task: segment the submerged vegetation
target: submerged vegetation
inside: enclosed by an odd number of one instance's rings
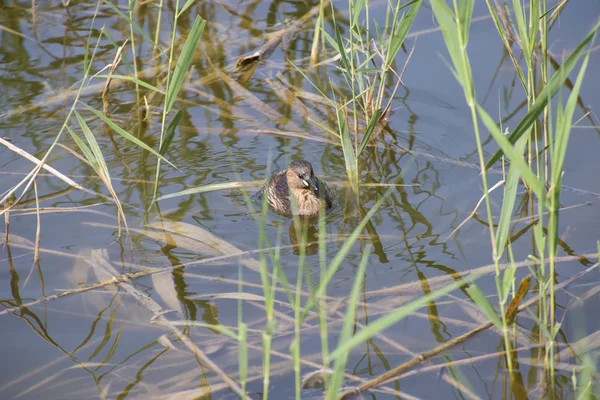
[[[560,257],[563,174],[572,130],[578,118],[592,118],[581,97],[600,21],[593,25],[569,55],[558,61],[548,51],[548,37],[568,2],[539,0],[503,2],[486,0],[488,17],[494,24],[516,82],[512,96],[524,99],[515,116],[487,108],[475,84],[474,72],[479,67],[470,48],[475,0],[390,1],[375,13],[371,1],[349,0],[347,6],[322,0],[304,10],[302,17],[270,33],[256,52],[225,63],[199,51],[199,43],[211,41],[219,23],[192,0],[167,5],[156,0],[156,21],[139,21],[140,9],[148,6],[131,0],[126,7],[102,0],[94,8],[82,60],[84,72],[77,87],[68,91],[68,105],[60,130],[38,159],[4,138],[0,144],[37,164],[25,177],[2,194],[6,246],[19,245],[18,237],[8,231],[10,219],[34,209],[37,214],[36,243],[24,247],[34,249],[34,264],[39,268],[40,226],[37,182],[43,169],[75,189],[116,207],[116,235],[122,258],[143,238],[158,242],[172,266],[165,268],[142,268],[135,272],[116,269],[105,250],[78,255],[92,267],[98,283],[27,301],[3,302],[0,318],[19,313],[41,303],[102,288],[126,291],[152,313],[152,322],[168,328],[168,333],[147,346],[164,348],[140,372],[169,350],[185,347],[198,362],[190,366],[202,369],[202,380],[190,379],[187,387],[170,386],[166,379],[157,397],[216,398],[224,391],[241,398],[356,398],[369,390],[373,398],[403,398],[398,376],[418,368],[442,379],[462,397],[479,398],[459,365],[481,361],[487,354],[461,360],[437,358],[492,329],[503,338],[500,346],[486,348],[505,369],[509,397],[526,398],[528,389],[545,398],[593,399],[598,390],[597,361],[584,347],[569,365],[564,361],[573,351],[562,329],[566,310],[560,310],[556,295],[597,267],[597,254],[586,254],[586,269],[558,278],[557,265],[580,257]],[[491,264],[426,280],[418,270],[419,284],[367,290],[366,281],[370,260],[375,254],[383,265],[388,259],[375,224],[395,195],[406,198],[407,180],[417,187],[428,178],[414,177],[418,157],[435,158],[411,148],[392,147],[399,139],[392,118],[413,52],[421,45],[410,34],[418,15],[431,13],[447,50],[439,56],[459,85],[471,118],[482,197],[470,199],[476,210],[450,236],[475,219],[485,228]],[[317,224],[295,219],[274,222],[265,200],[258,208],[252,193],[263,181],[240,177],[241,163],[228,149],[226,162],[237,179],[207,182],[175,192],[167,176],[195,171],[172,148],[185,137],[188,95],[201,95],[209,112],[214,103],[227,110],[219,118],[236,114],[223,98],[202,91],[216,81],[236,96],[245,96],[259,114],[279,123],[281,115],[254,94],[274,87],[272,95],[297,113],[305,110],[305,125],[289,131],[271,129],[286,140],[314,140],[337,150],[314,158],[339,157],[345,173],[337,199],[346,231],[335,234],[326,229],[332,217],[321,210]],[[220,191],[235,192],[257,228],[250,233],[256,248],[244,251],[200,223],[185,222],[162,204]],[[239,266],[236,273],[194,278],[233,283],[237,291],[213,294],[211,298],[237,301],[236,318],[211,319],[183,313],[181,303],[192,302],[170,285],[197,265],[227,261]],[[433,331],[449,333],[437,309],[449,299],[487,320],[460,325],[461,332],[437,336],[438,342],[413,352],[384,334],[426,307]],[[254,77],[277,48],[287,46],[299,32],[308,32],[302,59],[285,54],[284,69],[296,80],[260,78],[261,87],[251,89]],[[360,346],[373,346],[378,357],[384,358],[371,340],[379,338],[405,358],[379,372],[349,370],[348,361]],[[58,148],[79,159],[105,188],[77,183],[48,165]],[[128,155],[119,149],[132,147],[153,169],[152,180],[127,174]],[[116,178],[138,179],[142,208],[119,196]],[[98,388],[107,399],[142,394],[134,381],[116,393],[98,378]],[[199,340],[202,329],[221,339],[218,346],[227,347],[230,356],[216,356]],[[289,224],[290,247],[296,256],[292,276],[284,261],[283,227]],[[112,29],[100,27],[95,18],[109,14],[118,19],[123,37],[116,39]],[[335,295],[337,274],[346,266],[353,266],[344,295]],[[108,167],[106,137],[124,163],[125,171]],[[297,155],[278,155],[271,149],[259,170],[266,179],[275,158],[287,161]],[[172,246],[203,255],[200,261],[184,262],[169,252]],[[150,275],[158,297],[149,296],[140,280]],[[523,362],[540,372],[533,380],[523,380]],[[514,242],[529,234],[531,249],[514,250]],[[273,383],[283,376],[294,382],[293,391]],[[103,60],[109,48],[115,56],[110,64],[99,66],[98,56]],[[317,337],[309,357],[304,345],[307,336]],[[310,271],[309,256],[318,257],[318,274]],[[261,316],[247,319],[249,305],[259,308]],[[398,207],[396,214],[407,211],[414,223],[422,214]],[[114,87],[129,100],[124,106],[115,98]],[[391,170],[386,164],[391,153],[400,153]],[[134,214],[144,227],[137,229],[127,220]],[[494,293],[482,284],[492,273]],[[128,127],[117,109],[126,107]],[[93,369],[92,357],[80,366]],[[445,252],[445,241],[432,240]],[[245,279],[249,273],[257,277],[257,283]],[[519,360],[524,351],[530,351],[530,358]],[[447,297],[456,291],[464,298]],[[101,93],[101,102],[90,93]],[[300,89],[306,83],[313,92]],[[172,30],[165,39],[165,26]],[[483,202],[483,217],[477,210]],[[276,87],[287,82],[285,91]],[[565,383],[566,370],[572,381]]]

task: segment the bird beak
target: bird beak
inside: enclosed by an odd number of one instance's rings
[[[318,198],[319,194],[319,191],[318,182],[316,178],[317,177],[313,177],[307,182],[306,182],[308,185],[314,192],[317,196]]]
[[[306,180],[302,179],[301,181],[303,188],[307,189],[311,189],[318,197],[319,193],[318,182],[316,178],[317,177],[313,177],[308,180]]]

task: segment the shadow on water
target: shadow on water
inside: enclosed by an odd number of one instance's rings
[[[3,344],[0,398],[230,398],[239,398],[229,381],[240,382],[238,327],[246,323],[247,391],[252,398],[265,398],[262,369],[265,332],[271,334],[270,398],[295,398],[295,372],[290,347],[299,331],[302,374],[322,367],[323,336],[333,351],[365,248],[372,246],[353,323],[353,334],[401,306],[476,274],[486,272],[477,285],[492,298],[496,292],[487,223],[477,215],[453,232],[473,210],[482,193],[470,115],[451,73],[438,56],[444,46],[429,9],[422,7],[412,29],[419,38],[385,128],[360,157],[360,193],[353,193],[347,177],[343,151],[335,134],[336,111],[318,95],[308,79],[324,90],[334,86],[339,96],[350,96],[334,63],[309,68],[314,22],[309,22],[283,36],[251,73],[234,72],[236,58],[250,54],[309,13],[318,2],[195,2],[177,20],[181,33],[190,31],[198,14],[208,21],[177,103],[182,117],[166,157],[180,168],[161,167],[159,195],[239,180],[241,188],[206,191],[160,201],[150,216],[157,158],[124,139],[90,113],[80,110],[95,136],[127,218],[131,237],[118,236],[117,208],[104,197],[76,190],[43,170],[35,181],[39,204],[40,250],[35,252],[38,221],[34,191],[28,191],[7,217],[10,235],[0,252],[0,339]],[[77,2],[65,7],[58,3],[0,2],[0,138],[41,159],[61,129],[84,74],[88,33],[95,13],[92,38],[104,27],[111,37],[99,43],[92,70],[95,75],[114,60],[116,48],[130,37],[129,26],[112,7]],[[598,313],[597,282],[589,278],[574,283],[556,299],[560,327],[556,346],[561,362],[553,389],[546,388],[539,328],[531,314],[518,317],[513,375],[508,373],[501,334],[490,328],[364,393],[364,398],[495,398],[573,398],[572,375],[589,349],[581,340],[597,331],[596,322],[583,316]],[[487,322],[464,285],[447,296],[434,300],[349,353],[345,384],[356,387]],[[582,127],[573,138],[574,157],[567,157],[560,252],[563,257],[556,280],[562,282],[593,265],[597,248],[600,184],[588,176],[596,168],[597,131],[593,109],[599,102],[597,72],[590,70],[580,105]],[[291,219],[268,212],[263,233],[259,225],[260,211],[250,212],[244,193],[254,194],[258,186],[252,184],[287,166],[290,159],[307,159],[334,190],[336,205],[323,221],[296,228]],[[488,110],[501,110],[505,124],[523,116],[527,103],[514,89],[517,77],[505,67],[510,63],[483,4],[476,4],[471,45],[482,71],[476,84]],[[114,79],[109,95],[108,114],[114,122],[153,149],[159,149],[163,96],[141,86],[138,99],[133,82]],[[130,41],[117,73],[132,76],[135,64],[139,79],[163,88],[167,71],[159,51],[137,32],[133,55]],[[76,144],[64,134],[47,163],[94,193],[109,194],[92,167],[74,155]],[[331,279],[322,303],[323,319],[314,307],[299,324],[293,302],[307,305],[323,278],[323,263],[331,262],[389,187],[391,191],[379,210],[370,218]],[[173,4],[159,8],[141,2],[133,12],[134,21],[147,32],[159,31],[158,48],[169,49]],[[531,199],[522,195],[510,241],[516,261],[535,253]],[[0,146],[0,194],[10,190],[31,171],[33,164],[5,146]],[[103,77],[85,81],[79,100],[101,110]],[[562,39],[552,43],[554,54],[569,50],[581,35],[578,28],[552,27]],[[585,4],[566,8],[564,19],[593,22]],[[304,389],[301,398],[322,398],[322,389]],[[265,286],[271,287],[275,308],[267,313]],[[502,195],[495,193],[494,215],[499,215]],[[343,9],[336,21],[345,30],[348,23]],[[495,152],[490,136],[483,139],[486,152]],[[530,273],[523,262],[517,272],[519,280]],[[501,170],[489,171],[495,182],[503,178]],[[373,18],[386,15],[378,5]],[[270,246],[259,248],[263,234]]]

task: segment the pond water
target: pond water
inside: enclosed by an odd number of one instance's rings
[[[82,106],[78,107],[95,136],[107,164],[116,194],[123,204],[131,239],[118,229],[117,207],[103,196],[111,195],[93,169],[67,150],[78,148],[65,130],[47,163],[92,192],[74,189],[44,170],[36,180],[40,210],[40,261],[34,262],[37,221],[34,190],[29,190],[10,214],[10,238],[0,252],[0,398],[40,399],[123,398],[237,398],[206,360],[190,350],[195,346],[233,380],[238,380],[238,343],[212,328],[174,322],[192,321],[236,327],[240,317],[248,326],[249,365],[247,391],[252,398],[263,398],[261,336],[266,324],[258,254],[260,229],[240,189],[225,189],[166,199],[151,209],[157,158],[120,137]],[[356,322],[357,330],[398,306],[455,281],[458,275],[488,267],[478,286],[496,303],[490,241],[483,208],[457,232],[453,232],[471,213],[483,193],[470,111],[446,62],[448,55],[428,4],[422,5],[407,39],[407,50],[416,45],[392,105],[389,128],[366,153],[360,164],[360,202],[351,194],[339,142],[321,126],[336,130],[333,112],[308,95],[317,93],[309,81],[342,83],[334,64],[314,70],[308,66],[314,23],[286,39],[245,83],[231,71],[237,57],[249,54],[265,42],[265,33],[279,31],[320,2],[234,2],[210,0],[194,3],[178,21],[186,33],[197,14],[208,21],[192,63],[193,67],[175,106],[184,113],[166,157],[180,169],[162,163],[159,196],[212,184],[244,181],[250,194],[256,192],[257,183],[296,159],[306,159],[335,192],[336,206],[326,217],[326,255],[330,262],[356,226],[390,185],[398,183],[336,272],[327,289],[329,349],[335,349],[348,295],[367,244],[375,245],[368,259]],[[93,22],[96,5],[72,0],[67,7],[56,1],[33,3],[0,0],[0,135],[15,147],[0,146],[0,194],[23,180],[35,165],[14,151],[18,148],[41,159],[60,132],[84,74],[84,58],[90,26],[95,37],[103,27],[118,45],[130,36],[128,24],[114,9],[102,4]],[[413,369],[387,386],[368,393],[366,398],[538,398],[544,394],[535,322],[526,314],[518,322],[518,384],[510,385],[502,354],[503,337],[491,328]],[[565,167],[560,230],[558,283],[594,264],[600,232],[600,181],[597,177],[600,128],[596,125],[600,103],[600,56],[594,47],[581,97],[590,114],[577,110]],[[349,356],[347,385],[356,386],[487,321],[463,292],[456,290],[357,347]],[[478,100],[492,116],[502,115],[504,126],[513,127],[524,114],[522,90],[484,2],[476,2],[469,46]],[[587,274],[557,295],[558,320],[562,321],[558,351],[565,351],[558,369],[555,392],[561,398],[573,398],[572,369],[592,347],[578,346],[580,339],[598,332],[598,311],[597,274]],[[134,84],[114,80],[109,96],[110,119],[154,149],[158,149],[161,121],[161,96],[145,91],[150,117],[141,121]],[[290,346],[294,337],[294,313],[282,289],[277,292],[271,362],[270,399],[287,399],[295,396]],[[593,0],[569,2],[549,36],[548,50],[558,62],[566,57],[598,20],[600,3]],[[296,287],[301,259],[293,247],[289,219],[269,212],[264,230],[272,246],[279,245],[279,263],[292,287]],[[169,1],[161,11],[151,3],[138,6],[132,16],[152,36],[161,17],[160,48],[168,49],[175,5]],[[319,320],[309,316],[301,328],[302,374],[310,372],[322,364]],[[166,70],[147,41],[136,34],[137,67],[143,79],[160,86]],[[533,252],[531,220],[523,220],[512,229],[514,258],[520,262]],[[322,279],[320,255],[310,253],[302,263],[305,295]],[[89,78],[79,100],[102,111],[102,78]],[[114,61],[116,49],[108,39],[101,40],[91,71],[92,76]],[[110,284],[113,275],[94,266],[105,261],[118,273],[158,272],[133,276],[125,285]],[[127,43],[117,74],[132,75],[131,42]],[[383,18],[386,1],[372,3],[373,19]],[[320,389],[303,390],[301,398],[322,398]],[[501,193],[496,191],[493,215],[500,215]],[[487,157],[497,149],[485,133]],[[497,169],[489,174],[492,186],[502,178]],[[178,329],[190,339],[181,341],[173,332]],[[343,29],[346,10],[338,5]],[[519,268],[518,279],[530,273],[527,268]],[[78,292],[74,290],[103,282],[100,286]],[[156,305],[168,312],[156,318]],[[81,132],[74,117],[68,126]],[[523,201],[515,219],[529,206]],[[401,51],[397,61],[403,64],[407,54]],[[126,2],[115,2],[120,9],[126,12]]]

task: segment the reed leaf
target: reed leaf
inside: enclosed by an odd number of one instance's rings
[[[133,82],[134,83],[145,88],[163,95],[165,94],[165,91],[155,86],[135,77],[125,75],[115,74],[98,74],[93,77],[99,78],[116,79]]]
[[[89,145],[89,150],[91,151],[93,159],[88,158],[93,167],[94,166],[96,173],[109,183],[110,181],[110,175],[104,159],[104,157],[99,147],[94,135],[87,124],[78,112],[75,110],[74,112],[80,126],[84,135]],[[88,156],[82,148],[82,151],[84,151],[84,155]]]
[[[369,325],[359,331],[350,339],[345,342],[340,344],[330,356],[331,359],[336,359],[344,354],[349,352],[355,347],[363,343],[370,338],[395,324],[421,308],[426,306],[433,301],[455,290],[464,285],[473,281],[481,275],[472,274],[465,280],[456,281],[407,304],[397,309],[374,321],[370,321]]]
[[[165,108],[167,113],[171,110],[177,96],[180,90],[187,72],[191,63],[192,58],[198,45],[206,23],[207,22],[197,15],[193,26],[189,33],[178,60],[175,69],[172,79],[167,89],[165,104]]]
[[[505,181],[504,192],[500,217],[498,227],[496,233],[496,258],[499,260],[502,256],[506,243],[513,213],[517,190],[520,177],[519,169],[517,168],[516,164],[511,164]],[[527,140],[529,135],[523,135],[517,142],[514,147],[516,154],[523,154]]]
[[[510,161],[517,168],[519,173],[527,184],[536,195],[539,198],[544,198],[544,186],[529,168],[529,167],[523,158],[522,152],[518,152],[509,141],[501,132],[495,122],[491,117],[480,105],[476,105],[478,115],[501,149]]]
[[[358,157],[363,153],[362,152],[368,143],[371,136],[378,122],[383,110],[380,108],[375,111],[375,112],[371,119],[363,137],[360,143],[358,150]]]
[[[372,245],[368,245],[364,250],[358,270],[356,273],[353,285],[347,303],[346,311],[338,342],[340,344],[344,343],[352,337],[354,326],[357,307],[360,292],[364,278],[366,266],[372,250]],[[334,371],[330,383],[327,388],[327,399],[332,400],[336,399],[343,383],[344,371],[346,366],[349,352],[344,354],[336,360],[334,366]]]
[[[180,109],[172,120],[167,128],[161,145],[158,153],[164,156],[173,140],[175,133],[176,128],[181,120],[183,115],[183,113]]]
[[[114,131],[126,139],[154,155],[158,158],[167,163],[177,170],[179,170],[177,167],[164,157],[146,144],[117,125],[111,120],[107,117],[101,112],[86,104],[80,101],[80,103],[99,118],[110,127]]]
[[[386,64],[384,68],[392,64],[402,45],[410,28],[421,6],[422,0],[414,0],[400,6],[399,10],[409,6],[411,8],[403,15],[401,19],[389,40],[388,49],[389,49],[386,55]]]
[[[473,301],[478,307],[486,316],[498,329],[502,329],[503,325],[501,320],[498,316],[496,311],[487,298],[479,288],[476,284],[472,283],[465,289]]]
[[[600,20],[588,33],[582,41],[577,46],[568,58],[564,62],[551,78],[527,113],[514,129],[508,139],[510,143],[514,144],[526,131],[535,121],[545,108],[549,101],[558,91],[562,86],[577,63],[583,53],[585,48],[594,37],[597,31],[600,27]],[[486,163],[486,168],[489,168],[501,157],[503,149],[499,149]],[[442,0],[433,0],[437,2]]]

